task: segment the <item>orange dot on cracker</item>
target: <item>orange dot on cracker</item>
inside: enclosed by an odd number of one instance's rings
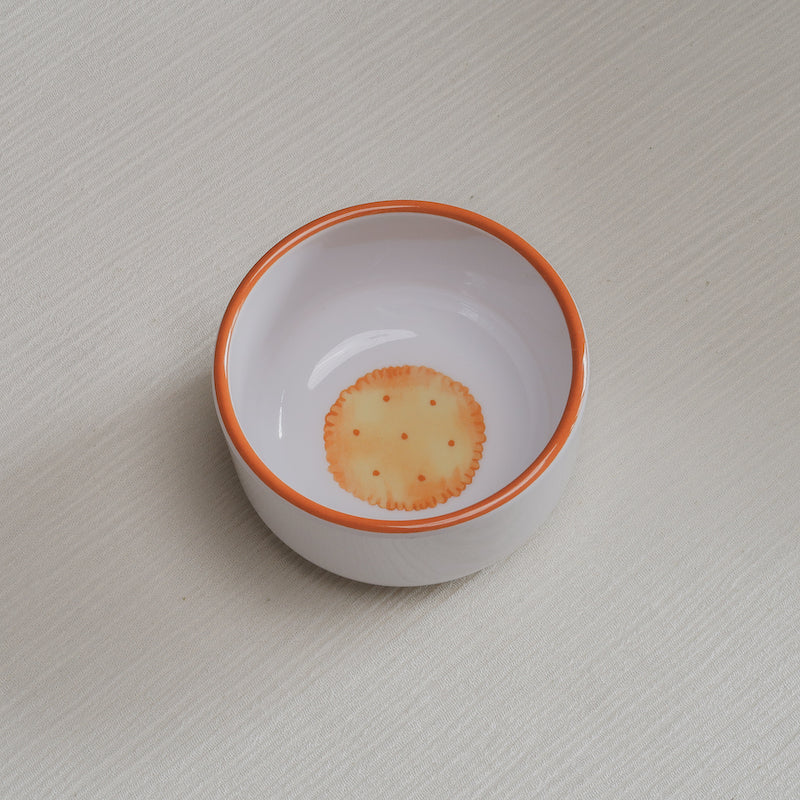
[[[405,365],[374,370],[340,393],[325,418],[324,441],[329,470],[340,486],[360,499],[388,510],[420,510],[433,507],[461,494],[471,482],[480,464],[485,438],[485,427],[481,408],[466,387],[443,374],[427,367]]]

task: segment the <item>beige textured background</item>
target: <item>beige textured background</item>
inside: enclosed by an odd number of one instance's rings
[[[0,13],[1,487],[0,507],[0,796],[11,798],[271,797],[336,798],[800,798],[800,243],[800,5],[796,2],[390,2],[376,3],[3,3]],[[249,267],[274,241],[313,217],[355,202],[407,197],[449,202],[489,215],[522,234],[559,269],[584,315],[592,359],[592,380],[580,464],[560,507],[529,545],[504,563],[451,585],[389,591],[336,578],[302,561],[265,530],[239,490],[213,413],[209,378],[214,333],[228,298]]]

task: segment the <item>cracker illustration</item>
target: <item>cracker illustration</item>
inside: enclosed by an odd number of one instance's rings
[[[482,458],[485,427],[481,409],[466,387],[443,374],[427,367],[406,365],[377,369],[361,378],[341,393],[325,418],[324,441],[329,469],[340,486],[360,499],[388,510],[419,510],[433,507],[461,493],[472,480]]]

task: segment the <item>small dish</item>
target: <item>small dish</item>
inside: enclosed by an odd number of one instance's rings
[[[559,276],[534,248],[498,223],[462,208],[421,201],[386,201],[342,209],[303,226],[270,249],[247,274],[228,305],[218,333],[213,372],[215,406],[239,477],[250,502],[271,530],[301,556],[339,575],[381,585],[424,585],[463,577],[503,558],[525,543],[554,508],[572,470],[587,388],[588,366],[584,331],[576,306]]]

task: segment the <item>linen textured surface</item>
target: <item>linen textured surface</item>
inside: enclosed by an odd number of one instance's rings
[[[0,796],[11,798],[271,797],[336,798],[800,798],[800,361],[800,170],[800,6],[795,2],[594,2],[168,3],[105,4],[80,1],[65,4],[5,2],[0,13],[0,353],[2,357],[0,426]],[[591,362],[589,396],[577,470],[556,512],[525,547],[501,564],[451,584],[409,590],[372,587],[334,577],[297,557],[263,527],[239,488],[211,403],[210,368],[216,329],[231,293],[254,262],[281,237],[319,215],[354,203],[399,198],[432,200],[470,208],[520,233],[558,269],[583,315]]]

